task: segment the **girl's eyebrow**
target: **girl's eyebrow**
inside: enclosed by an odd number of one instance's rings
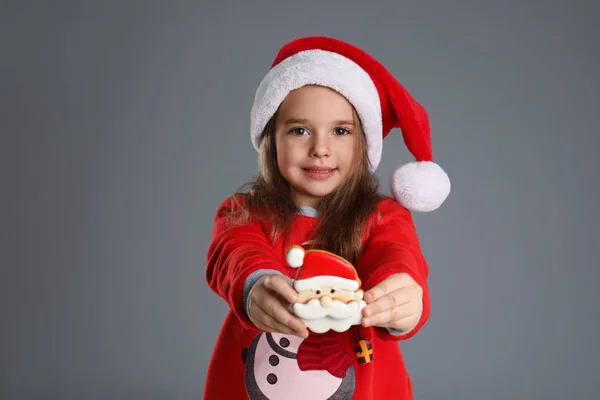
[[[350,120],[337,120],[333,122],[335,123],[333,124],[338,125],[347,125],[354,126],[354,121]]]
[[[289,117],[291,118],[286,119],[284,122],[285,125],[296,124],[305,124],[310,121],[308,119]]]
[[[284,125],[299,124],[305,124],[309,122],[309,120],[304,118],[296,118],[293,117],[289,118],[284,121]],[[337,120],[332,122],[335,125],[345,125],[354,126],[354,121],[350,120]]]

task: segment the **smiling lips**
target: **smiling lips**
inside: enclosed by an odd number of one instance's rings
[[[330,178],[334,174],[337,169],[336,168],[316,167],[310,167],[306,168],[303,168],[303,170],[308,177],[312,179],[318,180],[322,180]]]

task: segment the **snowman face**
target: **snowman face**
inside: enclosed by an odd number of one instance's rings
[[[345,303],[357,300],[356,292],[343,290],[335,287],[320,287],[318,288],[304,291],[299,293],[297,303],[305,304],[311,300],[316,299],[320,301],[323,307],[329,307],[333,301],[339,301]]]

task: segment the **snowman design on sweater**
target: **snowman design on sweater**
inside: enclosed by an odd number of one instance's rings
[[[246,390],[250,400],[303,400],[308,399],[339,400],[352,398],[355,386],[355,377],[352,365],[348,366],[343,377],[337,377],[324,369],[316,369],[303,371],[298,364],[298,352],[303,341],[300,337],[267,332],[258,335],[244,354],[246,366],[245,382]]]
[[[290,306],[290,310],[305,322],[309,329],[309,337],[304,340],[298,336],[266,332],[257,335],[243,354],[246,390],[251,400],[302,400],[307,399],[338,400],[352,398],[355,387],[354,354],[348,350],[346,332],[354,325],[360,324],[362,308],[366,305],[362,298],[363,293],[354,267],[343,258],[322,250],[305,250],[299,246],[293,246],[286,252],[286,260],[291,267],[299,268],[293,285],[299,294],[298,302]]]

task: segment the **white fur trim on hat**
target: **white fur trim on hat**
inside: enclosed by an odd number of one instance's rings
[[[351,280],[335,276],[322,275],[307,279],[294,281],[294,289],[299,292],[324,287],[338,289],[348,291],[356,291],[360,284],[355,280]]]
[[[297,268],[303,265],[303,263],[305,252],[303,248],[299,246],[292,246],[286,253],[286,261],[290,267]]]
[[[312,84],[328,87],[335,90],[344,96],[355,108],[361,120],[367,143],[368,156],[373,172],[380,163],[382,152],[382,115],[379,95],[376,87],[368,74],[355,62],[337,53],[320,50],[308,50],[294,54],[272,68],[263,79],[257,90],[251,112],[251,137],[254,148],[258,151],[262,132],[267,123],[290,92],[303,86]]]
[[[391,190],[393,195],[398,202],[409,210],[421,212],[429,212],[438,208],[445,200],[449,195],[451,187],[449,178],[445,171],[438,165],[433,162],[412,162],[404,165],[396,170],[391,177]]]

